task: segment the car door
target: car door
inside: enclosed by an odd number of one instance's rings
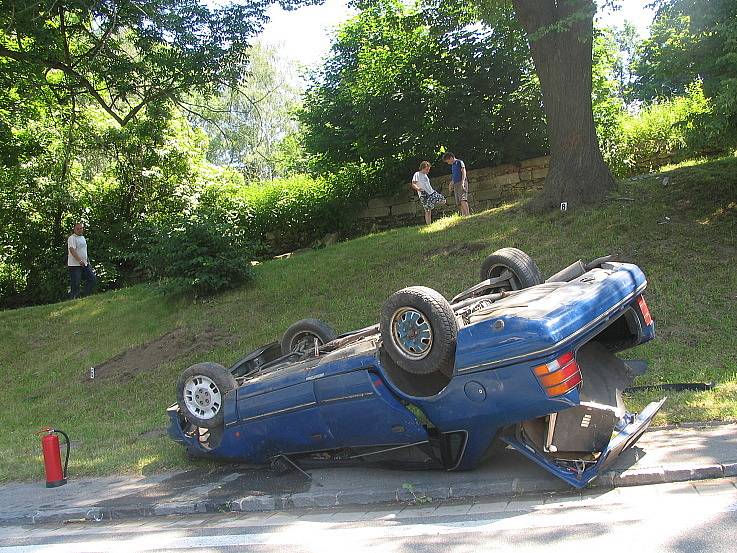
[[[322,450],[331,447],[330,434],[326,424],[320,415],[318,403],[315,397],[313,382],[309,377],[309,372],[315,363],[299,363],[262,379],[258,379],[238,388],[237,405],[238,416],[234,424],[239,426],[240,434],[247,438],[249,448],[255,456],[264,461],[278,454],[288,454]]]
[[[367,368],[331,374],[318,374],[314,381],[314,393],[321,417],[329,431],[335,447],[350,447],[384,445],[399,445],[423,442],[428,440],[427,431],[387,388],[377,373]]]

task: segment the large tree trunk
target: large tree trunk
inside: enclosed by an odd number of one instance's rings
[[[596,8],[591,0],[513,0],[517,16],[528,35],[532,55],[540,82],[547,121],[551,156],[550,168],[541,196],[531,205],[535,209],[560,209],[561,203],[566,202],[569,208],[599,201],[616,186],[613,177],[603,160],[596,134],[592,109],[592,62],[593,18]]]

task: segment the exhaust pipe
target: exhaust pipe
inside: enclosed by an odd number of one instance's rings
[[[567,282],[579,277],[586,273],[587,269],[582,260],[578,260],[562,270],[548,278],[545,282]]]
[[[607,262],[614,260],[617,257],[613,255],[606,256],[597,258],[588,263],[585,263],[580,259],[557,273],[548,278],[545,282],[567,282],[572,280],[581,276],[590,270],[598,267]]]

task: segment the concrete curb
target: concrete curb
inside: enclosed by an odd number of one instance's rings
[[[294,509],[423,503],[427,501],[512,497],[544,493],[552,494],[573,490],[566,483],[550,478],[514,479],[510,481],[481,483],[455,484],[451,486],[404,486],[396,489],[364,488],[334,492],[310,492],[282,495],[257,495],[218,501],[204,500],[176,501],[136,506],[81,507],[58,510],[42,510],[0,518],[0,524],[6,525],[103,521],[153,516],[184,515],[224,512],[249,512],[286,511]],[[599,489],[714,479],[737,476],[737,461],[720,464],[690,465],[671,465],[664,467],[610,471],[602,474],[585,489]]]

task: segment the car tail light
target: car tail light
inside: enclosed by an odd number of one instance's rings
[[[582,380],[580,369],[574,357],[573,352],[567,352],[551,362],[546,364],[534,367],[533,371],[544,388],[549,397],[553,397],[565,394],[580,384]]]
[[[637,298],[637,302],[643,316],[644,321],[646,326],[650,326],[653,322],[652,317],[646,302],[643,295],[641,295]]]

